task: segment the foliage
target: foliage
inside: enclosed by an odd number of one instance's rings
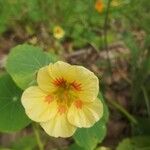
[[[21,104],[20,99],[22,92],[23,91],[19,89],[12,80],[10,76],[7,74],[0,76],[0,79],[0,115],[0,131],[3,132],[12,132],[20,130],[27,126],[31,121],[28,118],[25,113],[22,105]]]
[[[42,25],[46,26],[46,27],[49,32],[50,35],[53,31],[54,26],[59,25],[60,25],[65,29],[66,33],[66,38],[73,41],[73,44],[77,47],[81,47],[87,45],[93,45],[97,47],[102,47],[103,43],[103,38],[102,33],[104,21],[105,11],[100,14],[96,11],[94,5],[95,5],[95,1],[91,0],[85,0],[81,1],[79,0],[73,1],[59,0],[61,1],[56,0],[55,2],[52,0],[45,0],[44,2],[40,0],[32,0],[28,1],[24,0],[2,0],[0,3],[1,12],[0,15],[1,24],[0,22],[0,33],[4,33],[8,28],[14,28],[14,29],[20,24],[24,24],[24,28],[29,35],[35,33],[38,28]],[[119,8],[113,8],[112,11],[112,15],[116,15],[116,9],[121,9]],[[111,37],[109,42],[111,42],[115,40]],[[107,0],[104,0],[104,6],[107,2]],[[110,33],[110,37],[114,36],[112,35],[114,34]]]
[[[131,82],[130,84],[131,88],[132,104],[133,112],[132,112],[135,117],[137,121],[137,124],[133,124],[131,125],[132,133],[132,137],[130,138],[125,139],[121,142],[117,148],[117,150],[123,150],[127,149],[138,150],[146,150],[150,149],[149,141],[150,131],[148,125],[149,127],[150,107],[150,96],[149,91],[150,91],[149,87],[150,81],[150,69],[149,64],[150,66],[150,60],[149,45],[147,41],[149,41],[149,30],[148,26],[149,22],[149,17],[147,17],[147,13],[149,12],[149,8],[148,10],[149,5],[146,0],[141,1],[133,0],[131,3],[124,12],[127,13],[123,15],[125,15],[128,31],[127,31],[122,34],[122,38],[129,49],[131,54],[130,63],[130,70]],[[131,32],[133,29],[142,31],[146,34],[142,37],[143,43],[142,45],[135,35]],[[138,110],[140,109],[142,108],[147,111],[141,114]],[[141,15],[143,18],[144,16],[142,24],[141,21],[141,19],[140,21]],[[133,24],[129,26],[131,22],[132,19]],[[142,117],[139,116],[142,115]]]
[[[140,0],[132,0],[130,4],[130,6],[129,4],[125,10],[124,9],[124,14],[127,18],[130,24],[131,20],[132,22],[133,23],[131,27],[134,28],[139,28],[139,27],[143,29],[148,33],[150,33],[149,25],[150,21],[150,18],[148,14],[150,13],[149,7],[150,9],[150,2],[149,4],[147,0],[138,1]],[[142,24],[141,22],[142,20]]]
[[[21,150],[19,149],[26,150],[33,150],[35,148],[37,144],[36,140],[33,135],[27,135],[29,136],[25,136],[20,139],[19,139],[11,144],[12,146],[10,147],[14,150]]]
[[[35,149],[37,144],[36,140],[33,135],[27,135],[29,136],[25,136],[19,139],[16,140],[18,141],[13,142],[9,148],[0,148],[0,150],[21,150],[19,149],[26,150],[31,150]]]
[[[117,148],[117,150],[149,150],[150,148],[150,143],[149,141],[150,137],[148,136],[142,136],[144,137],[140,136],[138,137],[134,137],[125,139],[120,143],[119,144]]]
[[[42,67],[47,65],[51,62],[53,62],[53,58],[51,56],[51,58],[39,48],[31,46],[25,44],[25,45],[18,46],[12,49],[10,54],[9,55],[7,62],[6,68],[8,72],[9,73],[20,88],[25,89],[33,84],[34,84],[34,80],[36,76],[37,71]]]

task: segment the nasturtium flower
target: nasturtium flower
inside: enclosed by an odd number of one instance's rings
[[[42,68],[38,71],[37,78],[37,86],[32,86],[25,90],[22,96],[21,100],[24,107],[26,113],[30,119],[34,121],[39,122],[42,127],[50,136],[59,137],[69,137],[73,135],[77,128],[77,127],[82,128],[82,127],[87,128],[91,127],[96,122],[102,117],[103,113],[103,106],[101,101],[97,98],[99,90],[99,81],[97,77],[92,72],[85,68],[81,66],[73,65],[60,61],[49,65]]]
[[[53,35],[56,39],[60,39],[64,37],[65,33],[65,32],[62,27],[58,26],[55,26],[53,30]]]
[[[100,13],[102,13],[104,8],[104,4],[102,0],[97,0],[95,4],[95,9]]]

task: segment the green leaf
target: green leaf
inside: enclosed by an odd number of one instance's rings
[[[36,147],[37,143],[35,137],[32,135],[28,135],[30,136],[26,136],[16,141],[14,141],[16,142],[12,144],[11,148],[13,148],[13,150],[32,150]]]
[[[103,140],[106,134],[106,126],[102,123],[101,122],[102,121],[97,122],[93,127],[89,128],[82,128],[77,130],[74,136],[74,138],[77,144],[81,146],[82,147],[83,147],[87,150],[93,150],[97,145],[97,144]]]
[[[11,132],[19,130],[25,127],[31,122],[26,115],[22,105],[21,104],[20,99],[22,92],[23,91],[19,89],[12,80],[10,76],[6,74],[1,76],[0,77],[0,131],[3,132]]]
[[[69,150],[85,150],[85,149],[81,147],[74,143],[75,144],[72,144],[69,148]]]
[[[131,33],[125,33],[123,39],[125,43],[128,47],[131,53],[132,61],[132,65],[136,65],[136,63],[137,63],[140,50],[140,49],[133,36]]]
[[[0,146],[0,150],[11,150],[13,149],[5,148],[1,148]]]
[[[54,57],[51,57],[45,53],[40,48],[32,46],[25,44],[17,46],[16,47],[12,49],[8,57],[6,68],[8,72],[16,83],[21,89],[25,89],[30,86],[34,84],[35,84],[35,79],[37,71],[42,67],[48,65],[49,63],[54,61],[53,58]]]
[[[109,112],[106,102],[105,102],[103,97],[101,93],[100,92],[98,96],[99,98],[102,102],[103,103],[103,107],[104,111],[103,116],[101,119],[101,122],[107,123],[109,118]]]
[[[150,139],[150,136],[136,136],[138,137],[127,138],[125,139],[118,145],[117,150],[150,150],[150,141],[149,143]]]
[[[140,117],[136,117],[136,119],[138,123],[137,124],[132,126],[132,131],[135,137],[136,136],[140,136],[138,135],[142,136],[141,135],[145,136],[146,135],[150,135],[150,119],[148,118]]]
[[[103,103],[104,109],[104,114],[102,118],[96,123],[95,123],[93,127],[89,128],[82,128],[78,129],[74,135],[74,138],[76,142],[79,146],[83,147],[87,150],[92,150],[96,147],[98,143],[102,142],[102,141],[106,135],[106,123],[108,119],[108,109],[102,97],[102,95],[99,95],[100,99]]]
[[[117,148],[117,150],[133,150],[132,147],[131,142],[129,138],[124,139],[122,142],[121,142]]]

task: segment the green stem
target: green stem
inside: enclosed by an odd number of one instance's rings
[[[145,88],[142,86],[142,89],[145,101],[147,109],[148,115],[150,118],[150,104],[148,96]]]
[[[109,56],[108,41],[107,37],[108,27],[109,12],[110,9],[111,1],[112,0],[108,0],[106,10],[106,14],[104,24],[103,30],[104,32],[104,49],[106,50],[108,65],[111,76],[113,73],[111,63],[110,56]],[[112,78],[113,80],[113,75]]]
[[[123,114],[124,114],[129,121],[134,124],[137,124],[137,120],[125,109],[120,105],[114,101],[110,100],[109,102],[117,109]]]
[[[38,128],[36,124],[32,124],[33,129],[35,136],[39,149],[40,150],[44,150],[44,146],[41,140]]]

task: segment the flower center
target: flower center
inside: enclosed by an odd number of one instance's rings
[[[56,89],[54,93],[52,94],[54,94],[56,99],[57,99],[57,102],[62,103],[64,103],[68,105],[69,107],[73,101],[77,99],[78,99],[78,92],[82,91],[82,87],[81,83],[80,83],[76,81],[74,81],[70,83],[65,80],[66,79],[60,78],[58,78],[54,80],[53,83],[56,87]]]

